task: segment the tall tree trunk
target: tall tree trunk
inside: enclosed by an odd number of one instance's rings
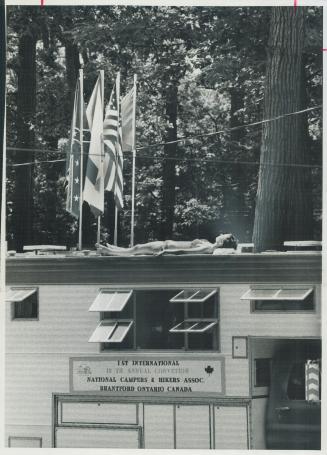
[[[75,91],[79,68],[80,68],[79,53],[78,47],[68,38],[65,42],[66,71],[66,77],[68,89],[67,103],[66,114],[68,117],[69,122],[72,117],[73,108]]]
[[[163,177],[162,200],[162,219],[161,236],[163,240],[172,237],[173,231],[175,200],[175,187],[176,179],[175,160],[171,158],[176,157],[177,145],[176,143],[172,144],[168,144],[164,146]],[[167,88],[166,97],[166,118],[168,125],[166,131],[165,142],[176,141],[177,137],[177,124],[178,102],[177,98],[178,94],[177,82],[171,82]]]
[[[311,188],[306,186],[310,183],[309,169],[300,165],[307,164],[306,133],[307,127],[306,118],[304,114],[291,116],[265,124],[263,128],[259,176],[253,236],[255,251],[261,251],[270,249],[283,250],[283,242],[287,240],[302,240],[309,239],[312,235],[312,221]],[[266,78],[264,113],[264,118],[272,118],[283,114],[297,111],[306,108],[305,104],[302,57],[304,38],[304,8],[297,8],[295,12],[292,7],[277,7],[272,10]]]
[[[246,214],[245,193],[247,189],[246,174],[246,170],[242,164],[232,164],[230,173],[226,173],[226,178],[224,182],[224,229],[232,232],[239,240],[244,242],[246,239],[247,223]],[[244,122],[240,119],[239,110],[244,108],[244,93],[242,89],[235,87],[230,90],[230,128],[241,126]],[[230,155],[236,161],[241,160],[243,152],[241,145],[245,137],[245,129],[231,130],[230,137]],[[229,174],[232,179],[229,179]]]
[[[35,134],[34,130],[35,126],[36,106],[36,38],[31,31],[28,30],[20,36],[19,42],[18,59],[19,57],[17,105],[17,146],[24,148],[33,148],[35,145]],[[14,241],[16,250],[22,251],[23,245],[31,243],[33,239],[33,166],[16,166],[13,214],[13,223]],[[16,163],[30,162],[34,161],[34,152],[30,151],[16,151]]]

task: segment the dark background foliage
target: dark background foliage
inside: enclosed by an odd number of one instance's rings
[[[7,146],[41,151],[20,151],[8,149],[7,220],[7,237],[10,248],[20,249],[24,243],[37,243],[77,245],[77,223],[65,210],[65,162],[44,163],[65,157],[70,126],[74,91],[79,68],[83,62],[85,99],[89,98],[99,70],[105,70],[105,97],[108,101],[117,70],[121,71],[122,95],[131,88],[134,72],[138,77],[137,120],[136,199],[135,243],[164,238],[187,239],[197,237],[212,240],[221,232],[231,232],[242,241],[251,241],[257,188],[262,127],[258,126],[229,131],[229,128],[262,120],[269,26],[271,7],[236,8],[200,7],[137,7],[128,6],[48,7],[44,8],[16,6],[8,8],[7,84]],[[322,104],[322,8],[305,8],[306,33],[303,61],[305,74],[307,106]],[[308,113],[309,136],[307,152],[311,166],[313,204],[314,238],[319,239],[321,235],[321,120],[319,110]],[[125,206],[119,217],[119,245],[129,245],[131,198],[131,152],[124,155]],[[102,221],[102,239],[113,241],[113,195],[105,194],[106,209]],[[96,235],[96,222],[84,203],[84,246],[94,246]],[[177,144],[149,146],[185,136],[203,135],[214,131],[224,131],[220,134],[184,141]],[[27,166],[13,166],[26,162],[34,163]]]

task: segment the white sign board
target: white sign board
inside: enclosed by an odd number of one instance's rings
[[[203,357],[197,358],[182,358],[178,357],[164,358],[131,357],[126,356],[122,357],[98,357],[70,358],[70,387],[72,392],[93,392],[109,394],[128,394],[157,395],[162,393],[176,395],[195,394],[224,395],[224,359]]]

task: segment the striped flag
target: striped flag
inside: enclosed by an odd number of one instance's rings
[[[135,87],[133,87],[127,94],[123,99],[121,103],[122,130],[122,145],[123,151],[132,151],[134,144],[134,131],[133,127],[134,117],[134,99]]]
[[[89,151],[86,170],[84,189],[84,199],[89,205],[91,210],[95,217],[98,217],[104,210],[104,198],[103,175],[103,145],[102,141],[103,127],[103,103],[102,84],[101,77],[99,76],[91,96],[88,106],[86,110],[86,114],[91,134]]]
[[[67,155],[66,168],[67,189],[66,210],[77,219],[80,217],[80,198],[84,182],[81,179],[81,160],[87,155],[81,156],[80,130],[81,120],[80,122],[81,106],[83,104],[83,111],[84,115],[83,120],[84,127],[83,142],[83,154],[87,154],[88,150],[89,142],[87,141],[89,132],[86,129],[87,122],[83,96],[81,92],[80,82],[78,79],[76,86],[73,113],[70,136],[69,147]]]
[[[320,366],[319,361],[315,360],[307,360],[305,366],[305,399],[308,401],[320,401]]]
[[[119,75],[118,75],[107,106],[105,116],[103,128],[104,156],[104,189],[107,191],[113,191],[116,205],[119,211],[123,208],[123,164],[122,141],[122,131],[121,118],[119,110]]]

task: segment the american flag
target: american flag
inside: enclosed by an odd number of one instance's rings
[[[116,205],[119,211],[123,208],[123,164],[122,141],[122,131],[121,116],[119,110],[119,75],[118,75],[107,106],[105,116],[103,127],[104,155],[104,189],[107,191],[113,191]]]

